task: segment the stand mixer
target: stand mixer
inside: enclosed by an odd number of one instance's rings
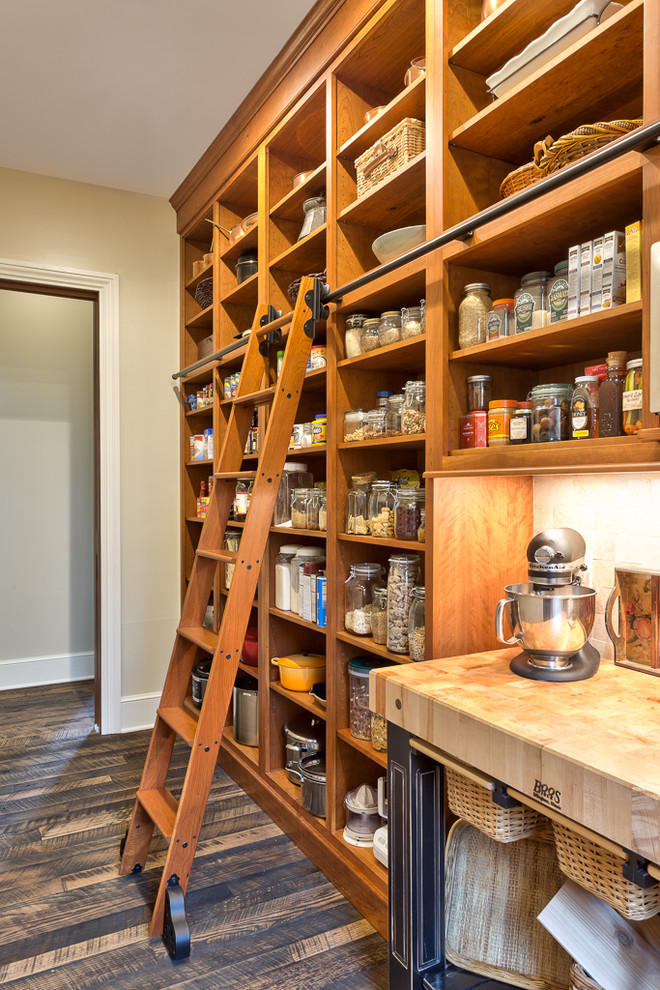
[[[511,661],[510,668],[514,673],[527,678],[546,681],[572,681],[586,679],[596,674],[600,660],[599,653],[588,641],[595,617],[595,590],[581,585],[581,572],[585,570],[584,558],[586,551],[585,541],[577,531],[569,528],[545,530],[533,538],[527,548],[529,583],[506,586],[507,598],[499,602],[496,609],[496,632],[499,640],[506,645],[520,644],[524,650]],[[514,638],[506,638],[504,631],[504,616],[507,609]]]

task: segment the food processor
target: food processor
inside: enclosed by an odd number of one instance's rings
[[[569,528],[544,530],[534,537],[527,547],[529,583],[506,586],[507,598],[499,601],[496,610],[496,632],[499,640],[506,645],[520,644],[524,650],[511,661],[510,668],[514,673],[527,678],[544,681],[575,681],[589,678],[596,673],[600,660],[599,652],[587,641],[594,623],[596,590],[581,586],[581,572],[587,569],[584,560],[586,549],[585,541],[577,531]],[[508,610],[513,638],[506,638],[504,631],[504,613]]]

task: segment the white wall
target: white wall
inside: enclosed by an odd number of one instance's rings
[[[151,724],[171,651],[179,611],[178,462],[179,411],[170,373],[178,367],[178,243],[174,213],[167,200],[0,168],[0,257],[30,263],[119,274],[121,414],[122,716],[124,729]]]
[[[656,473],[626,474],[555,477],[537,477],[534,481],[534,514],[535,532],[548,528],[568,526],[578,530],[585,539],[588,551],[593,554],[592,568],[584,581],[597,590],[595,623],[591,640],[604,658],[613,659],[613,647],[606,630],[604,616],[607,599],[614,586],[614,564],[633,563],[655,570],[660,570],[660,475]]]

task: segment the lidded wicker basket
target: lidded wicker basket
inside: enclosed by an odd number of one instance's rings
[[[466,820],[491,838],[499,842],[506,843],[531,836],[550,835],[548,818],[523,804],[517,804],[510,808],[503,808],[492,800],[491,791],[467,778],[455,770],[447,766],[445,772],[449,807],[456,816]]]
[[[425,150],[425,123],[413,118],[405,118],[355,160],[357,179],[357,199],[363,196],[372,189]]]

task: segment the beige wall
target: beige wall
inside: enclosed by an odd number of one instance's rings
[[[121,422],[122,718],[124,728],[151,723],[155,700],[159,696],[179,613],[178,466],[178,406],[170,373],[178,367],[178,244],[174,214],[167,200],[0,168],[0,257],[22,262],[119,274]]]

